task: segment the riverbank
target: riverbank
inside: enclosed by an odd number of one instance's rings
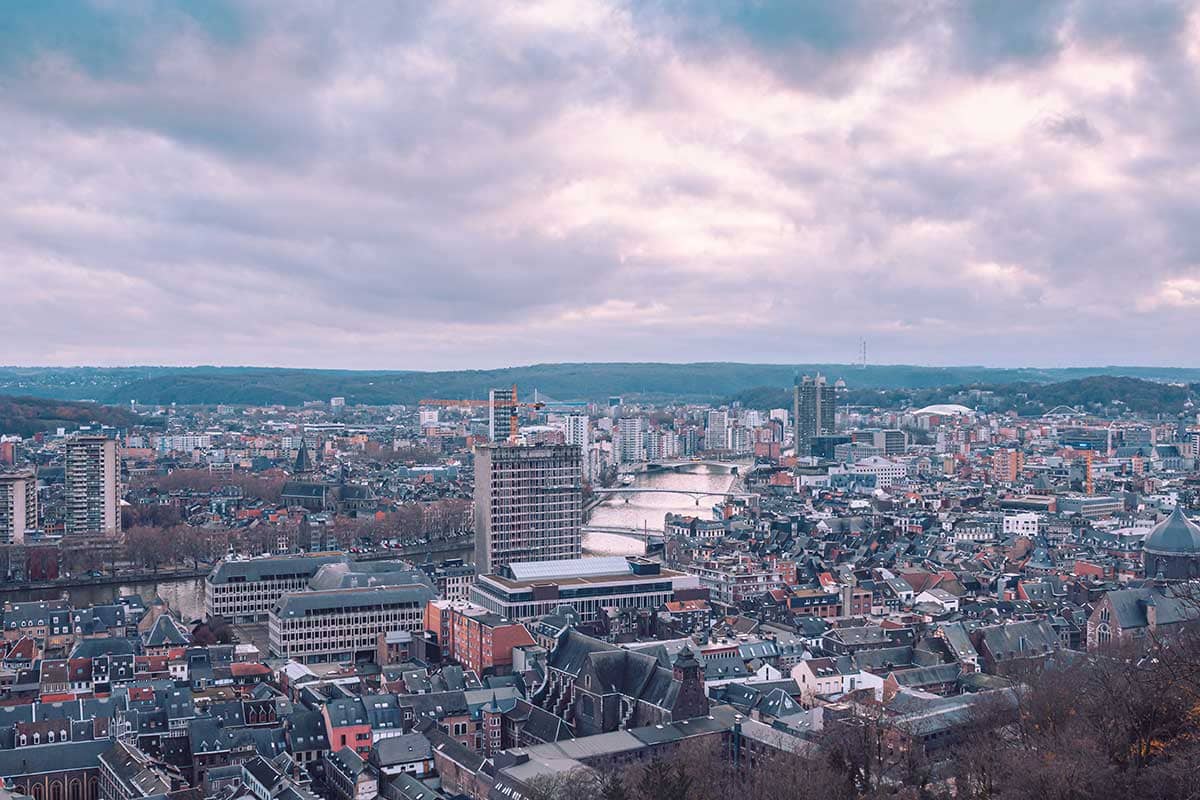
[[[206,564],[197,569],[170,569],[153,572],[122,572],[100,576],[78,576],[50,581],[6,582],[0,585],[0,599],[12,594],[58,590],[67,591],[79,589],[89,589],[137,583],[153,583],[191,580],[207,576],[212,566]]]

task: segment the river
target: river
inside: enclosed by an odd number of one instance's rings
[[[5,595],[6,600],[19,601],[60,599],[65,595],[75,607],[110,604],[118,597],[134,594],[140,595],[143,601],[148,604],[157,599],[163,599],[174,612],[186,622],[203,618],[205,582],[202,577],[172,580],[150,581],[119,585],[93,585],[20,591]]]
[[[599,527],[626,527],[662,532],[665,514],[670,513],[697,516],[706,519],[712,519],[712,507],[720,498],[716,496],[701,498],[699,506],[690,496],[671,494],[640,494],[628,496],[617,496],[604,501],[593,509],[588,525]],[[727,492],[737,477],[724,470],[695,466],[684,472],[658,472],[637,475],[633,487],[720,492]],[[645,553],[644,543],[638,539],[610,533],[584,533],[583,542],[584,555],[628,555]]]

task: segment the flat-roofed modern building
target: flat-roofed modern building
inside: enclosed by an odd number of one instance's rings
[[[344,553],[327,552],[301,555],[276,556],[223,561],[213,569],[207,578],[205,596],[206,613],[210,617],[219,616],[233,623],[246,623],[266,620],[275,603],[286,593],[307,590],[310,581],[322,566],[329,564],[349,564],[348,558]]]
[[[656,609],[674,598],[677,590],[699,588],[699,581],[695,576],[663,568],[658,562],[636,557],[599,557],[557,561],[544,561],[509,564],[497,574],[481,575],[471,590],[471,601],[509,620],[524,621],[551,613],[561,605],[570,605],[578,611],[583,621],[591,621],[606,607]]]
[[[394,631],[422,632],[424,625],[424,608],[435,596],[427,585],[406,586],[389,586],[287,594],[278,600],[270,612],[268,629],[269,649],[273,656],[311,663],[372,660],[376,656],[379,635]]]
[[[494,572],[509,563],[578,558],[582,555],[582,467],[581,448],[571,445],[490,445],[478,447],[475,452],[475,514],[476,536],[475,559],[480,573]]]
[[[21,470],[0,471],[0,544],[23,544],[26,530],[37,529],[38,522],[36,476],[32,469],[19,469]]]
[[[100,435],[78,435],[66,440],[64,476],[66,494],[64,522],[64,533],[68,536],[98,534],[114,537],[121,533],[120,460],[116,440]]]

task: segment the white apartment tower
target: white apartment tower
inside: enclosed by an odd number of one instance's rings
[[[725,449],[728,445],[728,439],[729,417],[727,411],[711,410],[707,415],[704,442],[705,450]]]
[[[64,524],[64,535],[100,534],[116,537],[121,529],[120,490],[120,462],[116,440],[100,435],[77,435],[67,440],[65,458],[66,506]]]
[[[590,442],[590,421],[586,415],[571,415],[567,417],[565,432],[565,438],[566,444],[579,447],[581,452],[583,475],[585,479],[590,479],[590,460],[589,456]]]
[[[582,554],[582,456],[580,448],[574,445],[548,445],[526,446],[494,444],[478,447],[475,452],[475,507],[476,541],[475,558],[479,575],[493,573],[501,566],[518,562],[580,558]]]
[[[26,530],[36,529],[38,525],[36,478],[34,471],[30,469],[0,472],[0,544],[23,544]]]
[[[646,460],[643,438],[643,417],[627,417],[617,419],[615,448],[617,452],[617,459],[619,463],[636,463]]]

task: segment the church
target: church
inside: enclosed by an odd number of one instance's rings
[[[1185,516],[1178,504],[1169,517],[1154,527],[1143,543],[1143,560],[1145,576],[1151,579],[1157,578],[1172,581],[1179,581],[1200,578],[1200,527]]]

